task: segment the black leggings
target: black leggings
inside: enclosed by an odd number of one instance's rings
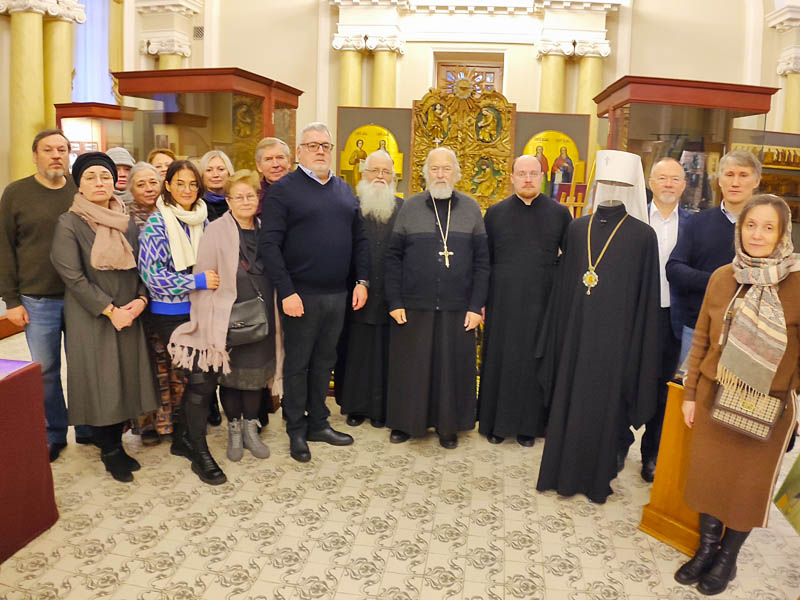
[[[245,419],[257,419],[262,395],[262,390],[242,390],[220,386],[220,397],[224,411],[228,420],[238,419],[243,415]]]
[[[122,445],[123,422],[105,426],[92,426],[93,436],[95,441],[103,453],[109,452]]]

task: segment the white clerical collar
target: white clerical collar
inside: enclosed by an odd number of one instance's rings
[[[309,169],[299,164],[299,168],[308,176],[322,185],[325,185],[334,175],[333,171],[329,169],[329,176],[328,181],[324,182],[315,174]]]
[[[653,216],[656,215],[660,218],[665,222],[669,221],[677,217],[678,213],[678,207],[679,201],[676,201],[672,211],[668,217],[664,218],[656,205],[655,199],[650,202],[649,219],[652,221]]]
[[[736,224],[738,220],[738,215],[733,214],[726,210],[724,200],[722,200],[720,206],[722,212],[731,223]]]

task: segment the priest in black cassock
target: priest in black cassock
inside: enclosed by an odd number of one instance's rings
[[[457,447],[457,431],[472,430],[475,423],[476,397],[475,329],[479,324],[487,293],[490,267],[485,229],[479,206],[471,197],[453,190],[461,173],[455,153],[447,147],[439,147],[430,152],[422,169],[428,190],[405,201],[397,216],[385,262],[386,298],[391,318],[386,426],[392,429],[389,441],[397,443],[425,435],[429,427],[436,428],[441,446],[450,449]]]
[[[537,340],[552,289],[560,251],[563,251],[567,228],[572,218],[568,209],[540,192],[543,173],[540,161],[534,156],[522,155],[513,162],[511,178],[514,194],[489,208],[484,218],[492,268],[486,312],[479,397],[479,431],[491,443],[501,443],[507,437],[514,436],[522,446],[532,446],[536,436],[543,436],[546,423],[545,402],[534,359]]]
[[[659,294],[658,248],[655,232],[647,223],[643,173],[639,156],[606,149],[597,154],[597,187],[593,214],[574,220],[568,227],[565,253],[562,257],[548,313],[548,333],[536,354],[543,359],[541,375],[551,402],[546,439],[537,487],[540,492],[552,489],[567,497],[581,492],[594,502],[603,503],[612,492],[610,482],[617,475],[616,462],[619,431],[625,420],[637,427],[649,420],[656,409],[656,389],[660,360],[658,328]]]
[[[346,329],[348,338],[343,364],[337,371],[344,373],[341,378],[337,377],[337,396],[340,400],[342,413],[347,415],[347,425],[358,426],[368,417],[374,427],[383,427],[386,417],[386,386],[388,366],[389,317],[384,295],[384,257],[402,199],[396,196],[395,173],[391,156],[385,150],[376,150],[365,159],[357,188],[364,230],[369,243],[370,261],[370,294],[364,307],[357,312],[348,307]]]

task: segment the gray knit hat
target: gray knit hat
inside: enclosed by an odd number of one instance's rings
[[[124,166],[133,167],[135,163],[133,156],[123,147],[115,147],[107,150],[106,153],[112,160],[116,166]]]

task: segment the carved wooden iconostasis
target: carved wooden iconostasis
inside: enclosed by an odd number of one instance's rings
[[[535,154],[539,145],[547,162],[548,178],[543,184],[543,193],[584,191],[589,168],[585,160],[588,147],[589,116],[546,113],[517,113],[503,95],[497,92],[487,92],[462,98],[442,90],[432,90],[414,104],[414,109],[338,107],[336,173],[355,187],[358,181],[353,167],[378,147],[381,139],[387,140],[387,150],[394,159],[398,193],[407,197],[425,189],[422,166],[429,151],[437,146],[448,146],[457,153],[463,177],[456,187],[475,198],[484,209],[511,194],[510,175],[513,158],[525,153]],[[553,184],[558,174],[561,185],[554,190]],[[562,148],[566,149],[566,157],[561,157]]]

